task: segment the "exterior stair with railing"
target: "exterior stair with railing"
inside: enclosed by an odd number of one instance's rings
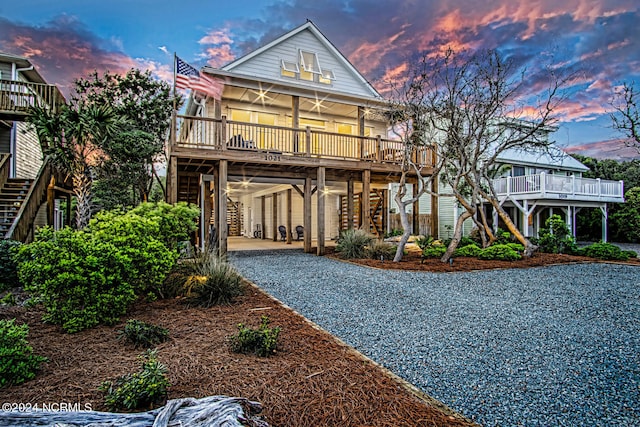
[[[34,180],[27,179],[9,178],[5,184],[0,189],[0,237],[4,238],[16,219],[21,206],[25,201],[30,189],[33,184]]]

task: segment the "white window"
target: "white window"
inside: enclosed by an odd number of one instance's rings
[[[297,63],[289,61],[283,60],[281,60],[281,75],[295,78],[296,76],[299,72],[299,67]]]
[[[303,67],[304,71],[316,74],[322,75],[322,71],[320,67],[319,61],[316,53],[300,50],[300,63]]]

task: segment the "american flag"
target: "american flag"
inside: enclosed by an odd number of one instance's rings
[[[216,99],[221,99],[223,84],[220,79],[212,78],[205,75],[189,64],[176,56],[176,71],[175,84],[177,88],[189,89],[206,94],[207,95]]]

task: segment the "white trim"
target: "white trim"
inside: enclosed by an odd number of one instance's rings
[[[296,74],[300,72],[298,64],[294,62],[288,61],[281,59],[281,70],[288,72],[295,73],[297,73]]]

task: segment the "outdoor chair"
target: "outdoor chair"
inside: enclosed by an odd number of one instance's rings
[[[299,225],[295,227],[295,229],[297,236],[296,240],[299,241],[303,238],[304,231],[304,227],[300,225]]]
[[[286,228],[284,225],[280,225],[278,228],[279,234],[280,232],[281,241],[286,241]]]

